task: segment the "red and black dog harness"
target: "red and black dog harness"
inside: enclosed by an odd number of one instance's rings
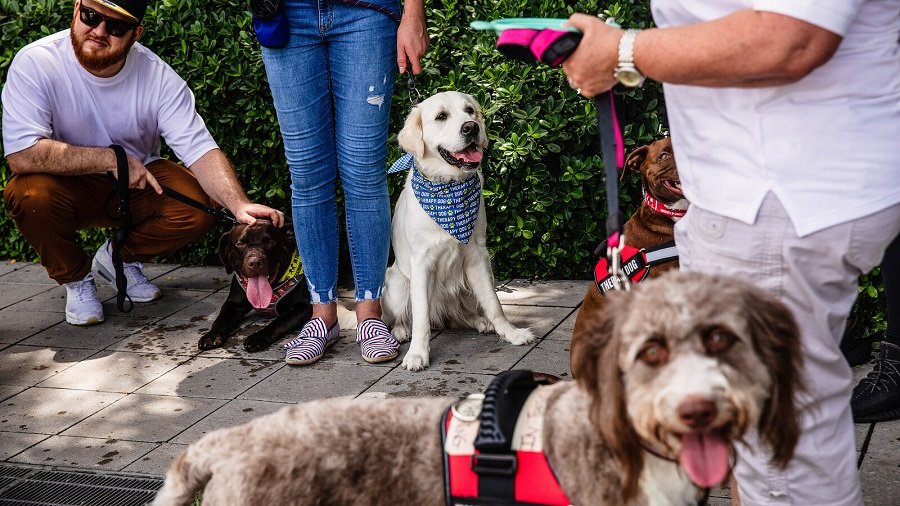
[[[441,432],[443,448],[445,496],[447,506],[565,506],[571,504],[561,488],[543,449],[542,427],[548,389],[538,389],[540,385],[549,382],[536,380],[531,371],[515,370],[503,373],[493,380],[483,395],[470,396],[457,402],[446,411],[441,421]]]

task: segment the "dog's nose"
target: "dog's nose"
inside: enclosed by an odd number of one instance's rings
[[[245,264],[248,268],[255,271],[259,269],[262,265],[262,258],[257,256],[247,257]]]
[[[480,128],[477,122],[473,121],[468,121],[463,123],[461,127],[461,132],[463,136],[469,137],[473,137],[479,134]]]
[[[680,403],[677,409],[677,413],[682,422],[687,426],[693,429],[703,429],[710,425],[716,417],[717,411],[716,404],[706,398],[690,397]]]

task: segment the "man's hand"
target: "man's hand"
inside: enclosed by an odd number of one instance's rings
[[[404,74],[411,64],[411,72],[416,75],[420,74],[422,70],[420,61],[430,45],[425,23],[424,10],[420,2],[417,6],[412,2],[408,2],[407,8],[402,17],[397,33],[397,58],[399,73]]]
[[[568,20],[569,25],[578,29],[583,33],[583,38],[577,48],[562,65],[571,87],[578,90],[580,94],[586,97],[591,97],[607,91],[613,87],[617,82],[613,75],[618,62],[618,43],[624,31],[607,24],[598,17],[575,13]]]
[[[247,202],[238,206],[231,210],[238,222],[245,224],[254,224],[257,219],[267,219],[272,222],[275,226],[280,228],[284,223],[284,213],[264,205]]]
[[[162,189],[158,182],[141,161],[131,155],[127,155],[129,176],[129,188],[134,189],[145,189],[148,185],[158,194],[163,194]],[[118,179],[118,170],[110,171],[114,178]]]

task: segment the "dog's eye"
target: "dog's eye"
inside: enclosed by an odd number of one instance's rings
[[[240,241],[235,242],[235,246],[239,248],[242,248],[246,246],[246,243],[243,241],[238,240]]]
[[[471,106],[466,106],[464,110],[467,114],[474,114],[475,112],[474,108]]]
[[[443,111],[441,112],[434,118],[438,121],[442,121],[446,120],[448,116],[446,112]]]
[[[668,350],[664,343],[656,340],[650,340],[644,344],[638,354],[637,358],[643,362],[651,366],[659,366],[666,362],[668,358]]]
[[[661,152],[659,158],[661,160],[665,160],[671,158],[672,154],[666,151]]]
[[[733,346],[737,339],[736,336],[727,330],[720,327],[716,327],[708,332],[704,342],[704,346],[710,355],[718,355],[728,350]]]

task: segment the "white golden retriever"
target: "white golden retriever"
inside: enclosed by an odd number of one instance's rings
[[[458,92],[444,92],[432,96],[413,108],[398,136],[399,145],[412,156],[416,167],[410,170],[404,188],[397,201],[392,224],[392,240],[395,262],[387,271],[383,301],[384,319],[400,342],[411,339],[410,347],[401,364],[408,370],[421,370],[429,364],[429,343],[432,328],[474,328],[484,333],[494,331],[505,341],[518,345],[534,341],[532,331],[513,326],[505,316],[495,292],[489,254],[486,247],[486,219],[481,189],[483,177],[479,169],[488,142],[480,106],[472,96]]]

